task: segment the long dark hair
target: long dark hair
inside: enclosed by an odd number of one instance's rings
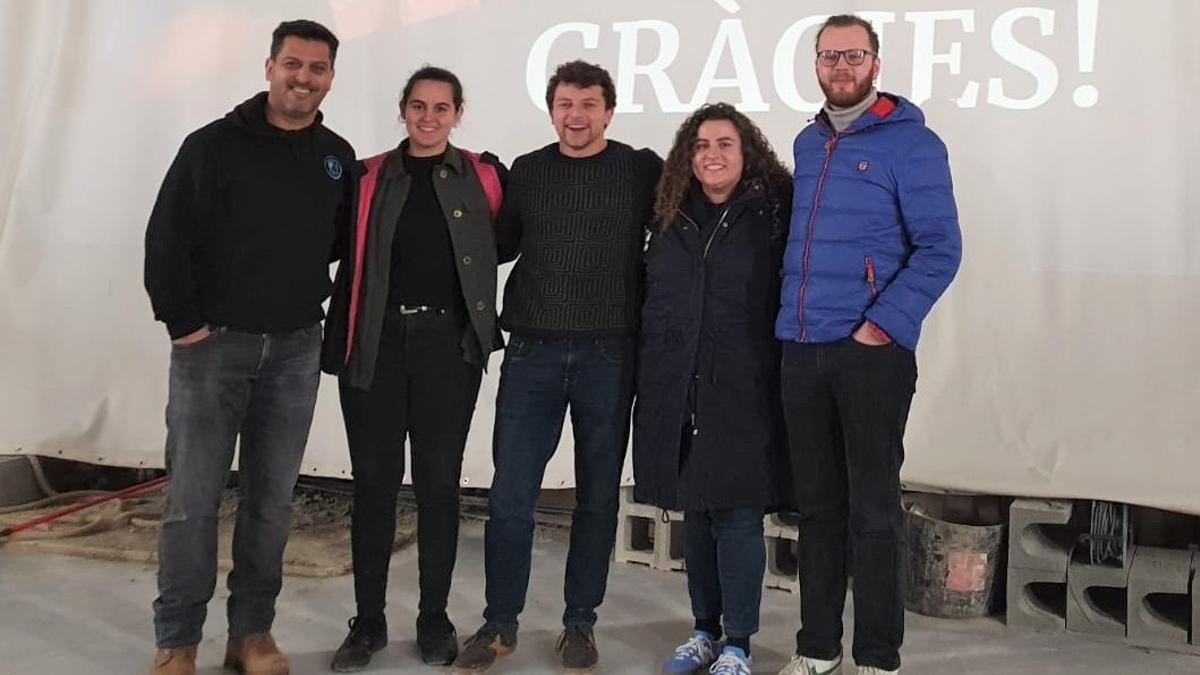
[[[657,189],[655,216],[664,230],[669,227],[688,192],[693,178],[692,163],[693,149],[701,123],[712,120],[729,120],[738,131],[742,147],[743,163],[742,183],[759,183],[770,193],[779,193],[789,189],[792,181],[791,172],[779,159],[760,129],[745,115],[726,102],[703,105],[683,122],[676,135],[674,144],[667,157]]]

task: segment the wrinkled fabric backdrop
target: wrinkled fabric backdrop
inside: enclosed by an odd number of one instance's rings
[[[281,19],[312,18],[328,24],[342,39],[333,89],[323,107],[327,122],[365,157],[399,141],[398,92],[407,76],[425,62],[452,68],[466,83],[466,115],[453,140],[462,147],[496,152],[504,161],[555,139],[541,100],[553,65],[576,57],[604,64],[617,78],[619,103],[609,136],[665,154],[684,115],[704,101],[729,101],[752,115],[789,164],[791,141],[822,101],[811,67],[815,27],[829,13],[859,11],[879,25],[883,38],[881,87],[918,101],[949,148],[966,251],[960,275],[927,321],[918,355],[920,377],[907,437],[906,485],[1012,495],[1100,498],[1200,513],[1200,357],[1200,231],[1195,162],[1200,146],[1192,98],[1200,86],[1192,29],[1200,23],[1200,3],[1184,0],[1136,3],[1089,0],[879,0],[873,2],[768,0],[608,0],[592,3],[503,0],[316,0],[243,3],[230,0],[0,0],[0,41],[4,65],[0,134],[0,452],[40,453],[126,466],[161,466],[169,347],[165,330],[154,322],[141,282],[143,229],[160,181],[183,137],[261,88],[270,32]],[[304,473],[346,477],[349,465],[333,380],[325,379]],[[495,355],[481,394],[464,467],[464,486],[485,486],[491,481],[491,432],[499,357]],[[545,487],[570,486],[572,482],[569,431],[546,475]]]

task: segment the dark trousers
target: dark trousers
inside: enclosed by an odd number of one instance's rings
[[[213,326],[211,336],[189,346],[172,345],[167,410],[166,468],[171,477],[159,541],[158,597],[154,603],[154,623],[158,648],[198,645],[216,583],[218,510],[240,436],[238,472],[240,495],[232,547],[233,568],[228,577],[230,595],[227,604],[229,635],[235,639],[270,630],[275,614],[274,604],[282,584],[282,557],[290,530],[291,502],[311,424],[319,383],[320,324],[289,333],[250,334]]]
[[[387,310],[374,376],[368,390],[341,384],[340,393],[353,473],[352,554],[358,616],[373,617],[383,614],[396,525],[397,493],[404,477],[405,439],[410,439],[412,455],[412,483],[417,502],[418,558],[420,595],[418,608],[423,615],[445,613],[456,559],[459,519],[459,483],[465,445],[480,385],[482,369],[463,360],[460,345],[466,319],[452,313],[428,312],[402,316],[397,308]]]
[[[573,513],[564,588],[565,602],[564,625],[596,623],[596,609],[603,601],[617,521],[619,487],[628,438],[633,387],[634,339],[622,337],[570,340],[538,340],[513,334],[506,350],[497,398],[493,453],[495,472],[489,496],[489,518],[485,531],[486,607],[483,618],[492,623],[515,626],[524,607],[529,581],[534,528],[534,510],[547,464],[558,445],[566,412],[569,407],[575,440],[574,466],[577,503]]]
[[[855,629],[853,651],[855,664],[891,670],[899,668],[904,626],[903,603],[904,551],[899,475],[904,456],[903,435],[917,376],[914,353],[894,344],[871,348],[848,338],[839,342],[818,344],[784,343],[781,378],[791,457],[800,513],[799,569],[802,629],[797,633],[797,653],[814,658],[833,659],[841,653],[842,619],[848,575],[853,576]]]
[[[765,561],[765,545],[763,535],[763,508],[736,508],[710,511],[686,511],[684,520],[685,536],[685,559],[689,594],[694,618],[698,622],[720,622],[729,638],[748,638],[758,631]]]

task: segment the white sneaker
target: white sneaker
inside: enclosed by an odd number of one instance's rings
[[[840,656],[835,660],[829,661],[810,658],[797,655],[780,671],[778,675],[841,675],[842,660]]]
[[[710,675],[752,675],[752,658],[740,649],[736,647],[726,646],[718,659],[714,662],[709,671]]]
[[[885,670],[876,667],[860,666],[857,671],[858,675],[895,675],[899,673],[899,669],[893,670]]]

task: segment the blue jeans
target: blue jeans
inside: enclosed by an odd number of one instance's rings
[[[274,604],[282,583],[282,557],[290,529],[291,501],[312,419],[319,381],[320,323],[294,332],[262,335],[215,327],[211,336],[191,346],[172,346],[167,412],[166,467],[171,477],[159,545],[158,597],[154,603],[156,641],[159,648],[198,645],[216,580],[218,511],[239,436],[240,442],[239,474],[240,500],[233,540],[233,568],[228,577],[230,595],[227,606],[229,634],[233,639],[269,630],[274,620]]]
[[[568,340],[538,340],[513,334],[506,349],[497,399],[493,449],[495,472],[489,496],[489,517],[485,531],[486,607],[483,618],[494,624],[516,626],[525,601],[529,580],[534,527],[534,511],[546,466],[558,445],[566,412],[569,406],[575,439],[574,465],[577,502],[573,513],[564,589],[565,600],[564,625],[596,623],[596,609],[603,601],[617,521],[619,486],[628,441],[636,343],[632,337]]]
[[[689,593],[694,617],[698,622],[721,622],[726,635],[732,638],[748,638],[758,631],[763,579],[765,567],[765,546],[763,530],[763,510],[759,508],[737,508],[709,511],[686,511],[685,516],[685,559]]]

